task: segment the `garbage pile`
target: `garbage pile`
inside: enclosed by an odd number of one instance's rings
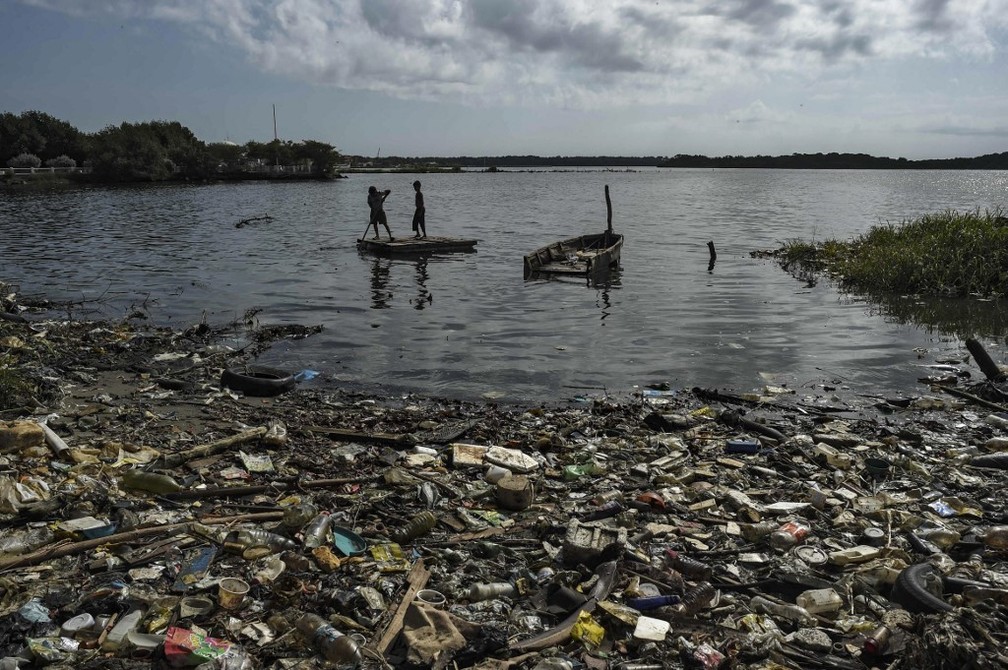
[[[246,366],[214,347],[212,333],[153,331],[135,326],[0,320],[0,372],[47,378],[63,392],[58,400],[20,399],[0,412],[0,668],[173,668],[226,669],[335,667],[592,669],[727,668],[990,668],[1008,665],[1008,526],[1004,468],[1008,467],[1008,418],[1003,377],[948,394],[945,385],[911,398],[843,398],[843,389],[820,385],[812,395],[777,386],[750,393],[644,386],[623,402],[604,397],[535,408],[407,396],[385,399],[290,383],[280,371]],[[221,381],[243,379],[240,392]]]

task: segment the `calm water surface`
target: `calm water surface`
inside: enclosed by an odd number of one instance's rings
[[[322,372],[321,383],[473,399],[489,393],[513,399],[548,401],[607,391],[618,395],[642,384],[666,381],[674,387],[715,386],[746,390],[774,382],[812,393],[815,382],[843,383],[860,392],[924,391],[915,379],[928,373],[921,365],[966,354],[959,338],[940,329],[904,324],[888,310],[840,293],[823,281],[811,287],[748,253],[794,239],[850,238],[883,221],[897,222],[935,211],[1003,207],[1008,199],[1008,175],[999,172],[921,171],[619,170],[423,174],[430,234],[479,239],[476,253],[394,261],[360,254],[354,247],[367,222],[366,187],[392,188],[386,207],[394,235],[409,235],[414,174],[358,175],[332,183],[254,183],[83,190],[5,195],[0,200],[1,279],[18,284],[23,292],[63,299],[93,299],[100,316],[119,317],[142,305],[156,322],[184,328],[205,318],[219,325],[256,310],[259,324],[323,325],[324,331],[307,339],[281,342],[261,358],[260,363]],[[589,287],[578,281],[523,281],[522,255],[553,240],[605,228],[604,184],[610,184],[614,228],[625,235],[623,265],[606,286]],[[998,303],[973,304],[985,345],[997,361],[1005,360],[1005,307]],[[266,214],[273,220],[235,228],[239,220]],[[708,273],[708,239],[715,242],[718,258]],[[931,307],[910,302],[910,309],[930,313]]]

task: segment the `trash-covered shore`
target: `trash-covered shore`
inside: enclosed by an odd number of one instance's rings
[[[643,386],[624,402],[605,397],[546,406],[464,402],[410,395],[385,398],[347,392],[253,364],[271,336],[240,352],[221,347],[216,329],[202,324],[177,332],[143,323],[66,321],[53,311],[22,310],[11,293],[0,308],[0,668],[299,668],[324,667],[604,669],[713,668],[991,668],[1008,666],[1008,507],[1004,495],[1008,462],[1008,388],[996,365],[969,357],[936,368],[915,397],[865,397],[820,384],[815,390],[771,387],[740,392]]]

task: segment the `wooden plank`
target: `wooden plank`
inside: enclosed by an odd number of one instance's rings
[[[379,638],[371,644],[365,645],[383,657],[387,650],[401,630],[406,611],[415,598],[418,591],[425,587],[430,577],[430,571],[425,567],[423,558],[419,558],[411,570],[407,578],[409,585],[400,602],[392,618]]]

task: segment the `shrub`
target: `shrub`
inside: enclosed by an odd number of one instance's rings
[[[8,160],[7,167],[20,168],[37,168],[41,166],[41,160],[37,155],[26,153],[22,153]]]
[[[63,154],[46,161],[44,166],[54,168],[72,168],[76,167],[76,161],[65,154]]]

